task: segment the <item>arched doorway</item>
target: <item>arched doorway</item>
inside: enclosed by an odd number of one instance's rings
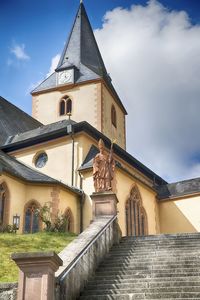
[[[143,206],[142,207],[142,202],[139,190],[138,190],[137,186],[134,186],[131,191],[130,196],[126,203],[125,209],[126,215],[126,228],[127,236],[141,236],[146,235],[148,234],[147,217],[146,212]]]
[[[40,227],[40,221],[38,212],[39,206],[35,201],[32,201],[26,205],[25,210],[25,216],[24,229],[24,233],[35,233],[39,231]]]

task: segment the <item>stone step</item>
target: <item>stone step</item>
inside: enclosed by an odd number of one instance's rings
[[[89,284],[96,284],[100,282],[100,283],[107,284],[115,284],[124,283],[137,284],[142,283],[140,282],[149,283],[153,283],[157,284],[162,283],[166,283],[181,282],[187,283],[188,282],[192,284],[193,282],[194,284],[200,282],[200,277],[196,276],[187,276],[189,277],[183,276],[169,277],[153,278],[149,277],[145,278],[143,278],[142,282],[141,280],[140,278],[134,278],[130,276],[125,278],[119,276],[115,279],[111,277],[100,277],[100,275],[97,279],[97,277],[92,277],[94,278],[90,279]]]
[[[159,249],[147,249],[149,248],[143,249],[139,249],[135,248],[133,249],[129,248],[125,249],[121,248],[115,248],[117,249],[113,249],[110,251],[110,255],[118,253],[117,254],[125,255],[129,254],[142,255],[146,255],[146,254],[150,255],[154,253],[159,254],[164,254],[164,253],[168,254],[179,253],[184,255],[185,253],[186,255],[189,254],[194,255],[199,254],[200,256],[200,250],[199,248],[193,249],[195,248],[171,248],[165,249],[167,248]]]
[[[200,239],[198,240],[180,240],[174,241],[174,240],[169,242],[165,241],[161,241],[147,242],[128,241],[121,242],[117,244],[114,245],[114,247],[121,246],[132,246],[134,245],[138,247],[144,247],[148,246],[150,247],[159,246],[163,247],[168,246],[176,246],[193,245],[195,246],[200,243]]]
[[[167,293],[163,294],[157,293],[152,294],[150,293],[138,293],[136,294],[130,294],[110,295],[88,295],[82,296],[78,299],[83,300],[137,300],[135,299],[140,300],[146,299],[150,300],[157,299],[167,300],[172,299],[177,299],[181,300],[186,299],[190,299],[199,300],[200,298],[200,294],[198,293]]]
[[[134,281],[130,283],[129,284],[126,280],[120,283],[107,283],[106,281],[102,283],[101,281],[94,281],[90,282],[89,280],[87,287],[87,290],[106,289],[123,289],[142,288],[158,288],[175,287],[179,289],[187,287],[189,288],[196,287],[200,288],[200,282],[198,281],[176,281],[171,281],[156,282],[148,281],[142,281],[144,282],[138,281]]]
[[[116,262],[122,262],[127,263],[131,262],[140,263],[152,263],[157,262],[162,263],[177,262],[181,263],[182,262],[187,262],[196,263],[200,262],[200,256],[192,256],[192,257],[188,255],[189,256],[170,256],[172,257],[164,256],[149,256],[151,257],[143,256],[128,256],[118,257],[117,261],[116,258],[116,256],[113,256],[107,255],[104,261],[105,264],[109,262],[111,263]]]
[[[165,266],[161,265],[147,264],[141,266],[137,264],[135,265],[129,264],[125,266],[124,265],[122,266],[112,265],[114,266],[106,265],[101,265],[98,269],[99,272],[105,271],[127,271],[125,270],[136,271],[140,270],[143,271],[155,271],[153,272],[160,271],[175,272],[175,270],[178,270],[182,272],[200,272],[200,267],[195,265],[169,265],[169,264]]]
[[[87,289],[81,294],[84,295],[104,295],[123,294],[128,294],[147,293],[154,294],[158,293],[162,294],[167,293],[177,293],[182,294],[195,293],[199,293],[199,297],[200,295],[200,287],[160,287],[158,288],[133,288],[127,289],[129,288],[121,289],[116,289],[118,288],[110,289],[105,289],[107,288],[99,289]]]
[[[183,249],[181,248],[192,249],[190,248],[198,249],[199,245],[199,243],[194,244],[194,243],[189,244],[183,243],[185,244],[167,244],[163,245],[159,244],[149,245],[137,245],[134,243],[132,244],[122,244],[116,245],[111,249],[114,250],[120,249],[135,250],[133,249],[143,250],[147,248],[147,249],[151,251],[151,250],[160,249]]]
[[[196,244],[200,242],[200,238],[196,239],[190,239],[186,238],[188,239],[172,239],[166,240],[168,239],[162,240],[150,240],[152,241],[144,240],[139,240],[135,239],[123,240],[123,239],[117,244],[115,245],[131,245],[133,244],[138,246],[147,245],[168,245],[175,244],[173,245],[180,244],[187,244],[193,243],[191,244]]]
[[[159,278],[167,277],[171,277],[172,279],[178,277],[184,277],[188,279],[191,275],[193,277],[195,276],[200,277],[200,272],[198,273],[175,273],[162,273],[154,272],[156,273],[150,272],[145,272],[145,273],[137,271],[138,272],[125,272],[127,273],[120,272],[116,274],[115,272],[97,273],[96,272],[95,279],[101,280],[104,279],[130,279],[134,277],[134,278],[138,279],[138,278],[142,279]]]
[[[186,240],[195,239],[200,239],[200,233],[184,233],[180,234],[166,234],[154,235],[140,236],[136,237],[132,236],[128,236],[122,237],[121,241],[128,240],[145,241],[160,240],[158,241],[164,240],[171,241],[169,240],[178,239],[188,239]]]
[[[136,252],[130,253],[111,252],[108,257],[113,257],[113,258],[117,257],[126,258],[137,258],[135,259],[142,257],[149,259],[149,258],[153,258],[158,257],[163,258],[170,255],[170,258],[177,257],[188,258],[190,257],[195,258],[199,258],[200,260],[200,253],[194,253],[190,252],[186,253],[179,252],[181,253],[172,252],[174,253],[165,252],[167,253],[161,253],[157,252],[151,253],[134,253]]]
[[[200,268],[200,260],[192,261],[185,261],[183,260],[179,262],[175,261],[177,260],[171,261],[164,261],[166,262],[160,261],[156,261],[158,260],[152,261],[145,261],[147,262],[142,261],[136,262],[135,260],[125,261],[127,262],[121,261],[109,261],[108,259],[108,261],[101,264],[100,267],[100,268],[121,267],[125,267],[123,268],[130,267],[146,267],[147,265],[152,266],[157,266],[158,268],[162,268],[168,266],[171,268],[177,268],[181,267],[181,266],[190,268],[192,267],[196,267]]]

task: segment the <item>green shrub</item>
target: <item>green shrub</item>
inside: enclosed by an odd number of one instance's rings
[[[37,212],[40,217],[42,221],[45,225],[45,231],[50,232],[66,232],[68,221],[65,215],[61,213],[57,213],[56,217],[55,217],[54,221],[52,220],[51,203],[47,203],[39,209],[38,210]]]
[[[0,225],[0,233],[16,233],[17,229],[16,225],[11,225],[7,224],[9,225]]]

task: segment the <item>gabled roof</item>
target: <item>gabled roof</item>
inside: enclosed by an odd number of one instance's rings
[[[75,84],[81,83],[87,81],[94,80],[103,79],[108,87],[114,95],[118,103],[126,115],[127,113],[116,91],[112,84],[111,79],[107,71],[100,52],[89,20],[83,3],[81,3],[77,12],[73,26],[67,42],[62,53],[61,57],[55,72],[46,79],[37,87],[32,91],[32,95],[33,94],[51,89],[58,87],[57,86],[56,72],[66,69],[75,68],[76,72],[75,79]]]
[[[23,111],[18,108],[11,103],[7,101],[7,100],[0,96],[0,145],[4,144],[9,137],[9,136],[18,134],[23,132],[26,131],[34,129],[42,125],[42,124]]]
[[[44,184],[57,184],[62,186],[70,190],[75,193],[81,195],[82,191],[76,188],[67,185],[60,182],[59,181],[48,176],[31,168],[20,162],[16,159],[6,154],[2,151],[0,149],[0,170],[1,172],[5,172],[26,182]]]
[[[191,179],[173,183],[168,184],[158,187],[157,192],[158,190],[158,199],[162,200],[165,199],[171,199],[185,196],[193,194],[199,194],[200,192],[200,178],[194,178],[196,179]]]

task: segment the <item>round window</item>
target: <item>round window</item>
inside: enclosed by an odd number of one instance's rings
[[[35,161],[35,165],[37,168],[41,168],[45,166],[48,160],[48,157],[46,153],[44,152],[42,153],[41,153],[36,157]]]

